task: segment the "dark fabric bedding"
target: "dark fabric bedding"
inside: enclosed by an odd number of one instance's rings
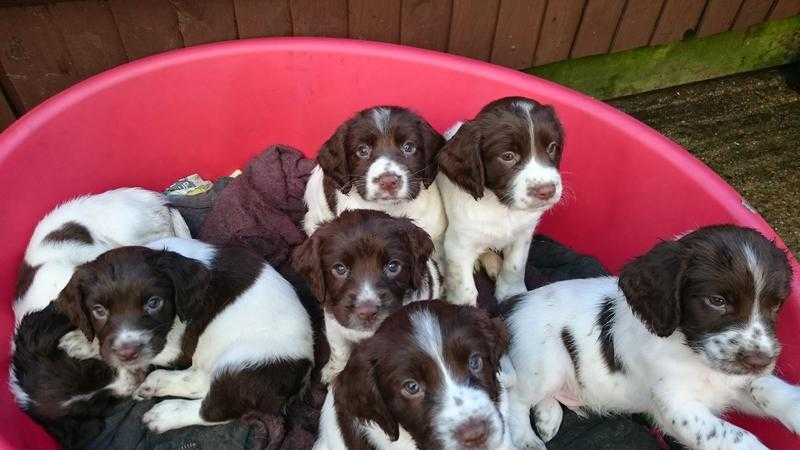
[[[275,146],[262,153],[249,162],[241,175],[230,182],[221,192],[215,189],[209,198],[184,199],[173,203],[181,212],[192,214],[193,231],[199,229],[195,237],[212,243],[245,245],[262,255],[295,286],[314,323],[316,368],[312,374],[311,386],[305,396],[290,406],[285,417],[263,416],[252,414],[244,421],[209,427],[192,427],[156,435],[141,427],[141,417],[154,402],[126,402],[116,407],[106,422],[106,429],[88,448],[183,450],[194,449],[237,449],[244,448],[293,450],[310,449],[314,443],[320,409],[324,400],[325,388],[319,381],[319,368],[327,361],[328,347],[323,334],[320,309],[302,280],[290,267],[291,251],[306,238],[300,224],[306,209],[302,199],[306,181],[315,163],[307,159],[298,151],[287,147]],[[547,448],[554,449],[655,449],[659,446],[646,427],[626,417],[581,419],[566,409],[561,431]],[[607,273],[596,259],[576,253],[559,243],[544,236],[536,236],[531,247],[531,254],[526,273],[526,284],[532,289],[554,281],[597,276]],[[480,306],[492,310],[496,304],[492,294],[494,283],[484,274],[477,274]]]

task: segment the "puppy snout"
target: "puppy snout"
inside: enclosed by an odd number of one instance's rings
[[[119,359],[124,362],[128,362],[136,360],[140,355],[143,348],[143,344],[134,342],[130,342],[128,343],[124,343],[114,348],[114,352]]]
[[[373,304],[364,304],[355,308],[355,313],[358,318],[362,321],[366,322],[370,322],[374,321],[377,316],[378,310],[377,305]]]
[[[395,174],[391,173],[385,173],[377,177],[376,181],[380,189],[386,192],[393,193],[399,189],[401,180],[399,176]]]
[[[466,448],[479,448],[484,446],[488,440],[489,432],[489,423],[484,419],[473,418],[458,427],[454,432],[454,436],[460,445]]]
[[[773,361],[773,357],[763,352],[745,352],[738,355],[737,356],[738,361],[747,368],[753,371],[759,371],[768,367]]]
[[[529,187],[528,190],[528,194],[530,197],[534,197],[541,200],[548,200],[552,198],[555,194],[556,190],[556,185],[553,183],[548,183],[544,184],[541,184]]]

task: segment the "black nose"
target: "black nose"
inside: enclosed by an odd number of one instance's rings
[[[391,193],[395,191],[399,188],[400,181],[400,177],[394,174],[387,174],[380,175],[377,180],[379,186],[381,190],[386,191]]]
[[[543,200],[547,200],[553,197],[556,191],[556,186],[552,183],[543,184],[534,186],[528,188],[528,195]]]
[[[134,360],[138,358],[140,354],[143,347],[142,343],[126,343],[121,345],[114,349],[114,352],[121,361],[125,362],[129,362]]]
[[[373,304],[364,304],[356,307],[354,311],[358,318],[363,321],[367,322],[371,322],[376,318],[378,310],[377,306]]]
[[[489,434],[489,425],[485,419],[470,419],[470,420],[458,427],[454,433],[456,439],[463,447],[470,448],[477,448],[485,445]]]
[[[764,369],[772,363],[773,359],[772,357],[761,352],[748,352],[739,354],[737,359],[744,366],[754,371],[759,371]]]

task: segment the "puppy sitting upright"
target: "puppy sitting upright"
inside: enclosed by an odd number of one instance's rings
[[[585,408],[601,413],[648,413],[658,426],[685,446],[697,449],[767,449],[755,436],[718,416],[729,409],[777,419],[794,432],[800,431],[800,387],[789,385],[772,374],[780,348],[774,332],[778,310],[789,294],[792,275],[785,254],[755,230],[726,225],[702,228],[674,241],[663,242],[624,267],[618,279],[611,277],[564,281],[543,287],[503,304],[512,342],[509,353],[516,371],[516,384],[509,389],[511,433],[515,444],[522,449],[539,448],[558,431],[562,416],[561,403],[573,408]],[[529,408],[534,407],[539,439],[530,427]]]
[[[436,246],[447,224],[437,186],[433,183],[436,176],[436,155],[444,143],[443,138],[423,119],[408,109],[392,106],[378,106],[361,111],[340,126],[331,138],[324,144],[317,157],[318,166],[314,169],[307,184],[304,198],[309,209],[304,220],[304,230],[310,236],[322,222],[329,221],[346,210],[359,209],[381,210],[395,217],[408,217],[429,234]]]
[[[212,425],[236,419],[251,411],[279,415],[290,400],[304,388],[313,360],[311,321],[291,285],[260,257],[244,249],[216,247],[198,241],[173,238],[155,242],[146,247],[124,247],[106,252],[94,261],[80,266],[57,300],[57,305],[90,340],[97,335],[102,358],[114,367],[134,370],[152,365],[165,367],[150,373],[133,395],[140,398],[172,396],[185,398],[162,400],[145,414],[142,420],[149,429],[159,432],[192,425]]]
[[[534,229],[543,213],[559,201],[563,189],[559,170],[564,138],[561,125],[552,107],[541,105],[534,100],[518,97],[510,97],[495,101],[485,106],[474,119],[461,125],[440,153],[437,181],[448,220],[444,241],[447,300],[457,304],[476,304],[477,294],[473,274],[475,262],[488,251],[502,251],[502,262],[498,263],[495,295],[499,301],[527,290],[524,281],[524,272]],[[481,259],[496,260],[491,252]]]
[[[327,384],[344,368],[354,343],[371,336],[385,318],[404,304],[413,301],[439,298],[441,281],[437,266],[431,257],[433,245],[427,233],[407,219],[392,217],[382,212],[366,210],[344,211],[340,217],[322,225],[294,252],[294,266],[308,281],[311,288],[324,310],[326,336],[331,348],[329,361],[322,371],[322,381]]]

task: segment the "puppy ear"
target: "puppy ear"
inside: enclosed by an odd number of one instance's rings
[[[426,166],[422,173],[422,180],[426,190],[433,183],[437,174],[437,157],[445,142],[444,138],[425,121],[421,119],[419,125],[423,142],[423,154]]]
[[[361,351],[354,349],[345,368],[334,380],[334,400],[337,408],[344,416],[360,421],[371,421],[377,424],[389,437],[392,442],[399,440],[399,426],[389,411],[377,385],[374,365],[370,352],[361,347]]]
[[[624,266],[620,274],[618,283],[633,311],[648,328],[652,332],[661,337],[669,336],[676,330],[680,322],[680,300],[682,280],[686,264],[681,244],[673,241],[665,241],[657,245],[650,251]]]
[[[320,248],[321,246],[321,239],[316,234],[312,234],[312,236],[306,239],[300,246],[296,247],[293,253],[293,268],[306,279],[314,295],[321,304],[325,302],[326,298],[325,280],[322,268]]]
[[[475,125],[469,122],[465,122],[456,133],[451,140],[446,143],[439,154],[438,161],[439,170],[446,175],[449,179],[472,195],[476,200],[482,197],[485,178],[480,146],[480,137]]]
[[[86,269],[81,266],[76,269],[70,280],[60,293],[55,302],[56,309],[67,316],[72,324],[82,331],[90,343],[94,339],[95,335],[88,311],[84,303],[84,286],[85,280],[88,275]]]
[[[499,362],[502,356],[508,351],[510,343],[510,339],[508,331],[504,321],[501,317],[491,318],[485,311],[475,308],[468,309],[476,316],[477,327],[484,337],[485,341],[491,345],[491,356],[492,363],[495,367],[499,367]]]
[[[316,160],[326,176],[331,178],[336,184],[338,189],[345,194],[349,192],[351,186],[350,173],[345,146],[345,135],[351,121],[349,121],[339,127],[334,134],[324,144],[318,154]]]
[[[434,246],[431,238],[428,233],[421,228],[415,225],[409,219],[407,230],[402,231],[402,237],[406,240],[411,256],[412,267],[410,268],[412,275],[412,286],[414,290],[418,290],[422,288],[428,272],[428,262],[433,252]]]
[[[211,272],[206,266],[196,260],[185,257],[177,253],[169,251],[164,251],[157,254],[155,262],[157,270],[166,275],[171,281],[173,285],[176,312],[180,320],[185,322],[200,314],[206,306],[207,291],[211,280]]]

